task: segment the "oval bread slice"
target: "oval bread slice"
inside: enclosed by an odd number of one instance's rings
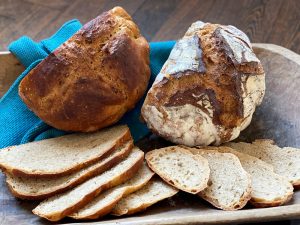
[[[131,193],[136,191],[140,189],[145,185],[146,185],[151,178],[154,174],[148,167],[145,163],[134,177],[122,184],[102,193],[93,200],[88,204],[77,212],[68,216],[74,219],[95,219],[105,215],[109,213],[120,200],[125,197]]]
[[[92,177],[97,175],[112,167],[121,161],[128,156],[131,151],[133,144],[132,140],[126,143],[122,146],[118,148],[107,157],[102,159],[95,163],[87,167],[81,169],[70,174],[55,178],[41,177],[28,177],[12,176],[8,173],[6,180],[9,188],[13,194],[15,196],[22,199],[33,200],[38,200],[47,198],[67,190],[87,180]]]
[[[202,198],[209,202],[216,207],[225,210],[237,210],[243,208],[251,198],[251,194],[252,190],[251,185],[251,178],[249,174],[244,170],[238,158],[234,154],[228,153],[221,153],[217,151],[209,150],[205,150],[197,149],[196,154],[200,154],[208,160],[210,169],[210,177],[208,187],[199,193]]]
[[[226,143],[226,146],[230,147],[239,152],[247,154],[258,158],[264,161],[273,166],[274,172],[280,175],[286,177],[293,184],[295,188],[300,188],[300,149],[293,148],[291,147],[287,147],[281,148],[274,144],[274,141],[265,139],[257,139],[252,144],[243,142],[235,143],[232,142]]]
[[[64,193],[57,195],[45,200],[38,205],[33,211],[33,213],[48,220],[53,221],[57,221],[77,211],[83,207],[95,198],[99,194],[103,191],[120,184],[124,182],[133,177],[141,166],[143,162],[144,154],[140,149],[134,148],[128,157],[114,167],[107,171],[99,175],[94,177],[87,181]]]
[[[168,147],[154,150],[147,153],[145,158],[150,168],[157,174],[165,181],[169,184],[183,191],[195,194],[206,188],[209,177],[210,170],[209,168],[208,161],[203,157],[199,155],[194,155],[187,150],[181,147],[175,146]]]
[[[267,163],[255,157],[242,153],[236,151],[231,148],[222,146],[220,147],[209,147],[209,149],[217,150],[218,152],[227,153],[231,153],[237,156],[239,159],[243,168],[251,175],[252,183],[252,191],[251,196],[250,203],[256,207],[272,207],[282,205],[289,201],[292,197],[293,193],[293,188],[292,184],[288,180],[288,179],[277,174],[273,172],[273,167]]]
[[[136,213],[144,210],[148,207],[158,202],[167,198],[171,197],[179,191],[177,189],[169,185],[160,179],[158,178],[153,178],[143,187],[139,190],[131,194],[126,197],[121,199],[118,203],[113,209],[111,213],[113,215],[119,216],[124,215],[128,215]]]
[[[8,147],[0,150],[0,168],[6,172],[16,176],[45,177],[56,177],[71,173],[95,162],[111,152],[117,147],[121,146],[125,142],[131,140],[131,136],[128,127],[122,125],[105,129],[95,133],[86,133],[66,135],[61,137],[44,140],[21,145]]]

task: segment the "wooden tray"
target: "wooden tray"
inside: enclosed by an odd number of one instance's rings
[[[256,53],[261,60],[266,72],[266,85],[267,89],[263,104],[259,107],[255,113],[251,124],[241,135],[239,139],[245,141],[251,141],[257,138],[269,138],[273,139],[281,146],[287,146],[300,147],[300,56],[293,52],[282,47],[270,44],[254,44],[254,48]],[[292,200],[288,205],[279,207],[260,209],[255,209],[250,207],[238,211],[228,212],[215,209],[195,196],[183,193],[178,194],[176,197],[162,202],[151,207],[143,213],[134,216],[119,218],[107,217],[96,222],[86,221],[81,223],[136,225],[157,224],[195,224],[201,223],[210,224],[214,223],[247,222],[279,220],[300,218],[300,190],[295,193]],[[35,216],[31,212],[36,203],[16,200],[9,192],[5,184],[4,177],[1,173],[0,178],[0,225],[9,224],[47,224],[48,222]],[[5,92],[20,72],[24,69],[12,55],[7,52],[3,52],[0,56],[0,96]],[[168,145],[169,143],[159,138],[152,135],[136,144],[145,151],[147,150]],[[76,221],[65,219],[61,223],[75,223]]]

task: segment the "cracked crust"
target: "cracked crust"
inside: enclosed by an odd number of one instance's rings
[[[198,21],[191,26],[182,39],[177,42],[170,55],[148,93],[142,109],[142,115],[148,126],[152,131],[175,143],[191,146],[213,144],[217,145],[234,139],[239,136],[240,131],[248,126],[257,105],[261,103],[265,90],[265,75],[261,64],[253,52],[249,39],[245,34],[234,27],[205,23]]]

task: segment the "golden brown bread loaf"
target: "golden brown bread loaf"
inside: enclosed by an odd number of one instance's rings
[[[31,71],[22,81],[19,87],[19,94],[25,103],[37,116],[50,125],[59,129],[70,131],[81,131],[85,132],[94,131],[112,124],[118,121],[126,111],[131,110],[145,92],[150,75],[149,60],[149,44],[141,35],[137,26],[125,10],[120,7],[116,7],[111,10],[102,14],[86,24],[67,41],[59,47]]]
[[[147,95],[142,110],[142,115],[150,129],[161,136],[175,143],[191,146],[215,144],[215,145],[235,139],[241,131],[248,126],[257,105],[261,103],[265,90],[265,75],[261,63],[253,52],[249,39],[243,32],[232,26],[205,23],[198,21],[190,27],[183,38],[177,42]]]

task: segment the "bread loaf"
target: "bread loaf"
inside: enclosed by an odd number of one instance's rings
[[[25,144],[17,146],[8,147],[0,150],[0,168],[13,175],[27,177],[56,177],[71,173],[93,163],[111,153],[112,151],[131,139],[130,131],[127,126],[115,126],[95,133],[87,134],[72,134],[59,137]]]
[[[172,142],[189,146],[219,144],[232,140],[239,136],[240,131],[246,128],[249,124],[256,106],[260,104],[265,92],[265,75],[261,63],[254,53],[248,38],[244,33],[233,26],[205,23],[199,21],[192,24],[182,39],[177,42],[167,60],[148,93],[142,109],[142,115],[148,126],[152,131]]]
[[[89,166],[83,168],[78,171],[63,176],[55,177],[38,177],[38,178],[14,176],[7,174],[6,182],[13,195],[21,199],[36,200],[44,199],[72,188],[77,185],[81,184],[90,178],[99,174],[109,169],[117,164],[121,161],[128,156],[132,149],[133,145],[132,141],[129,141],[122,146],[118,148],[114,151],[108,156],[104,158]]]
[[[90,132],[108,126],[118,121],[125,112],[133,108],[138,100],[142,97],[146,89],[150,75],[149,60],[149,46],[146,40],[141,35],[137,26],[125,10],[120,7],[116,7],[99,16],[86,24],[67,41],[59,47],[32,70],[28,74],[21,82],[19,88],[19,94],[27,106],[39,117],[48,124],[61,130]]]

